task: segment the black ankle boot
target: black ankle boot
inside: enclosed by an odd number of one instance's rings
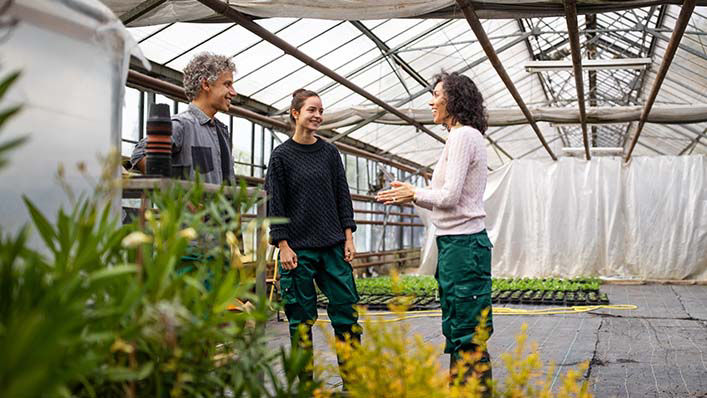
[[[342,391],[348,391],[347,385],[348,377],[344,369],[345,360],[342,358],[341,354],[337,352],[337,360],[342,381]],[[353,345],[360,344],[361,338],[360,334],[353,333],[349,335],[349,343]],[[341,342],[346,342],[346,335],[335,334],[336,339]]]
[[[313,334],[310,326],[306,331],[306,338],[302,338],[298,333],[291,337],[291,347],[300,350],[308,356],[307,367],[299,372],[298,376],[300,383],[311,382],[314,380],[313,369]]]
[[[492,398],[492,392],[489,385],[492,380],[492,371],[490,357],[488,351],[483,351],[481,357],[478,362],[470,364],[470,366],[465,369],[461,384],[465,385],[468,380],[473,377],[477,377],[480,383],[485,389],[482,398]],[[456,377],[456,365],[459,359],[463,356],[464,352],[459,352],[455,354],[450,354],[450,366],[449,370],[450,374],[450,386],[453,385],[453,381]],[[478,364],[483,364],[487,368],[483,371],[478,371],[475,369]]]

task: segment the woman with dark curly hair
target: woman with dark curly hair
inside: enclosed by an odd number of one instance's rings
[[[490,358],[484,342],[473,340],[482,310],[489,309],[486,325],[490,334],[492,330],[491,297],[491,243],[485,230],[483,198],[487,177],[487,155],[483,135],[487,128],[487,122],[482,95],[472,80],[459,73],[443,73],[436,75],[432,99],[429,104],[432,109],[434,122],[445,126],[450,132],[441,156],[435,168],[429,188],[417,188],[408,183],[392,182],[393,189],[378,193],[377,200],[387,204],[398,204],[412,201],[418,205],[432,210],[432,220],[436,228],[436,240],[438,248],[438,265],[435,277],[438,281],[442,313],[442,330],[446,338],[445,353],[451,354],[450,374],[454,374],[457,362],[464,353],[481,352],[482,356],[473,362],[482,366],[474,366],[464,377],[470,376],[475,369],[486,386],[491,377]]]

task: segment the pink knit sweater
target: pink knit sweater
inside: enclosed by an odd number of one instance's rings
[[[452,235],[471,234],[482,231],[485,227],[485,213],[483,203],[483,195],[485,190],[487,178],[487,156],[483,137],[479,131],[469,126],[452,127],[441,157],[435,167],[429,187],[425,188],[417,188],[415,194],[415,203],[425,208],[432,210],[432,221],[436,228],[436,235]]]

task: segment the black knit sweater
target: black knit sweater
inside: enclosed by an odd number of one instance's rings
[[[265,189],[269,195],[268,210],[268,217],[287,217],[290,223],[270,225],[271,244],[277,245],[279,241],[286,240],[292,249],[307,249],[328,247],[345,241],[345,229],[356,230],[353,214],[351,198],[345,172],[339,152],[333,145],[317,137],[316,143],[309,145],[300,144],[290,139],[275,148],[271,155],[265,182]]]

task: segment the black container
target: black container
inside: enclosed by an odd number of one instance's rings
[[[566,305],[571,306],[576,304],[575,293],[576,292],[571,291],[565,293],[565,299]]]
[[[496,303],[498,302],[498,298],[500,294],[500,291],[496,290],[493,290],[491,296],[492,303]]]
[[[542,303],[542,299],[544,295],[544,291],[538,290],[533,293],[531,300],[532,305],[533,304],[540,304]]]
[[[550,305],[554,303],[554,291],[546,291],[542,299],[542,303],[548,305]]]
[[[600,293],[600,297],[599,300],[602,305],[606,305],[609,304],[609,299],[607,294],[605,293]]]
[[[165,104],[155,104],[151,106],[149,116],[146,125],[146,133],[147,137],[146,146],[146,174],[150,176],[171,177],[171,172],[172,124],[169,105]]]
[[[510,302],[514,304],[516,304],[520,303],[522,291],[520,290],[514,290],[510,297]]]
[[[510,299],[510,294],[511,296],[512,292],[513,291],[507,290],[500,292],[499,298],[498,296],[499,303],[503,304],[508,303]]]
[[[575,294],[575,298],[577,305],[586,305],[588,304],[587,295],[582,291],[577,291]]]
[[[556,291],[554,297],[554,304],[559,305],[563,305],[565,300],[565,292],[561,291]]]

